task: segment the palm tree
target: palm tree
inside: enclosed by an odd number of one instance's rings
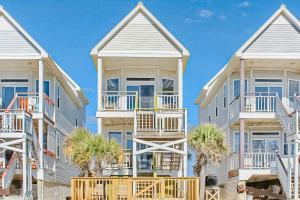
[[[122,152],[121,147],[115,140],[108,141],[101,135],[96,135],[92,133],[88,130],[83,128],[78,128],[73,130],[70,136],[66,138],[64,147],[66,155],[70,157],[73,164],[79,167],[81,171],[81,176],[103,176],[103,171],[107,165],[110,165],[122,162],[124,157]]]
[[[205,124],[199,126],[191,131],[189,134],[188,142],[191,149],[195,156],[196,162],[193,168],[195,174],[200,177],[201,182],[200,197],[204,198],[205,174],[205,166],[210,163],[216,162],[220,162],[221,158],[227,154],[229,149],[227,144],[226,146],[225,141],[224,133],[219,129],[215,126],[211,124]]]

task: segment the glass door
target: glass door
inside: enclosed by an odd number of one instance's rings
[[[142,85],[128,85],[127,88],[128,94],[130,94],[130,92],[138,92],[138,102],[139,108],[154,108],[154,85],[144,85],[140,84]],[[135,97],[134,99],[134,103],[131,103],[132,99],[129,97],[128,96],[127,103],[127,107],[129,110],[132,106],[134,109],[135,105]]]
[[[256,111],[274,111],[276,106],[276,100],[275,96],[278,96],[281,100],[282,98],[282,87],[280,86],[256,86],[255,89],[255,103]]]
[[[27,96],[28,91],[28,87],[19,87],[9,86],[5,86],[3,87],[2,88],[2,109],[4,109],[8,108],[9,105],[13,99],[16,93],[20,93],[20,96]]]

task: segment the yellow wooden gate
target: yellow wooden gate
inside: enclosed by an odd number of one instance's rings
[[[72,200],[142,200],[153,199],[160,200],[158,199],[179,200],[199,200],[199,178],[180,178],[158,177],[147,177],[129,178],[131,177],[121,178],[110,177],[108,178],[72,178],[71,187],[71,194]]]

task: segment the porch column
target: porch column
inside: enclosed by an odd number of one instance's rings
[[[291,198],[291,180],[292,172],[291,159],[292,145],[290,141],[288,141],[288,175],[287,173],[288,177],[288,185],[287,198]]]
[[[135,140],[133,140],[133,155],[132,155],[133,157],[132,162],[133,176],[133,177],[137,177],[137,157],[136,153],[137,149],[137,144]]]
[[[102,101],[103,85],[103,67],[103,61],[101,57],[98,57],[97,75],[98,83],[98,111],[101,111],[102,109]],[[102,118],[98,118],[97,121],[98,130],[98,134],[102,134]]]
[[[39,82],[38,80],[39,88],[39,94],[38,92],[39,98],[39,113],[42,114],[43,114],[43,106],[44,102],[43,103],[44,85],[44,64],[42,60],[39,60]],[[43,123],[43,115],[38,119],[38,133],[39,143],[41,148],[40,157],[40,167],[38,179],[42,179],[42,170],[40,169],[43,169],[43,146],[44,136],[43,131],[44,127]]]
[[[294,195],[295,199],[298,199],[298,193],[299,195],[298,187],[299,183],[298,178],[298,164],[299,166],[298,161],[299,163],[298,159],[299,155],[298,157],[299,154],[298,149],[299,144],[296,142],[295,141],[295,145],[294,149],[295,153],[294,156],[295,154],[294,163]]]
[[[182,58],[179,58],[178,61],[178,67],[177,71],[178,79],[178,91],[179,101],[178,105],[180,109],[181,108],[183,107],[183,80],[182,82],[183,76],[183,65]]]
[[[245,86],[245,78],[244,59],[240,59],[240,111],[243,112],[244,110],[244,98],[245,90],[244,92]],[[245,127],[245,123],[244,119],[240,119],[240,141],[239,162],[240,168],[243,168],[244,166],[244,137]]]
[[[27,153],[28,155],[27,149],[28,145],[27,144],[28,139],[25,139],[25,141],[23,143],[22,161],[23,180],[22,190],[23,194],[23,198],[25,199],[27,191],[28,191],[28,184],[29,180],[28,179],[32,177],[30,175],[29,177],[28,170],[28,163],[27,165],[28,160]]]
[[[188,149],[187,141],[185,141],[184,144],[184,152],[185,154],[183,156],[184,160],[183,158],[183,177],[187,177],[187,170],[188,166],[187,162],[188,158],[187,159],[188,155],[187,157],[187,150],[188,152],[187,147]]]

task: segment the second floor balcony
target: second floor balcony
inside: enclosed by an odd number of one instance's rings
[[[101,105],[100,107],[101,111],[132,111],[138,109],[166,109],[170,110],[179,108],[179,97],[178,92],[156,92],[155,95],[151,93],[143,92],[140,93],[135,91],[105,91],[107,92],[102,92],[101,97]]]

